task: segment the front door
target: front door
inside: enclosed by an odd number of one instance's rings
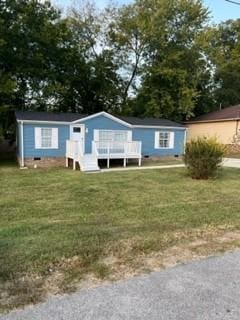
[[[81,125],[77,124],[75,125],[71,125],[70,128],[70,139],[79,142],[80,152],[82,154],[84,154],[84,126],[82,123]]]

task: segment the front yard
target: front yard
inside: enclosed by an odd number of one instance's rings
[[[184,168],[167,170],[148,170],[91,174],[86,174],[68,169],[40,170],[20,170],[10,165],[3,165],[0,169],[0,295],[1,299],[0,310],[4,310],[41,300],[49,293],[65,292],[76,288],[94,285],[103,279],[114,280],[131,276],[135,274],[155,270],[203,256],[240,246],[240,212],[239,208],[240,190],[240,169],[223,169],[218,180],[196,181],[188,177]]]

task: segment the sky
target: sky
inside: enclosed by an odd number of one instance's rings
[[[212,21],[216,23],[229,19],[233,19],[240,18],[240,4],[239,6],[228,2],[224,0],[204,0],[204,2],[211,12]],[[75,3],[79,2],[76,0],[55,0],[54,2],[58,4],[61,7],[65,8],[75,2]],[[95,0],[95,1],[100,8],[102,8],[108,4],[110,0]],[[114,3],[116,2],[120,4],[126,4],[131,2],[131,0],[117,0],[119,1],[114,1]],[[239,1],[240,3],[240,0],[235,0]]]

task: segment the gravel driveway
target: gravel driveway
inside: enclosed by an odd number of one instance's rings
[[[136,320],[140,319],[155,320],[216,320],[240,319],[240,250],[217,257],[213,257],[185,265],[181,265],[164,271],[158,272],[109,285],[81,291],[74,294],[50,298],[47,302],[31,307],[27,307],[25,310],[13,312],[4,316],[0,316],[0,320],[91,320],[118,320],[122,319],[127,320]]]

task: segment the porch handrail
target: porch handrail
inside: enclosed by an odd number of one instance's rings
[[[141,156],[141,141],[128,141],[124,142],[118,141],[92,141],[92,152],[98,156],[103,154],[106,155],[110,156],[112,154],[120,154],[127,158],[127,157],[136,156]]]
[[[69,158],[76,160],[78,160],[81,155],[82,155],[82,151],[81,144],[79,141],[75,140],[67,140],[66,143],[66,157]]]

